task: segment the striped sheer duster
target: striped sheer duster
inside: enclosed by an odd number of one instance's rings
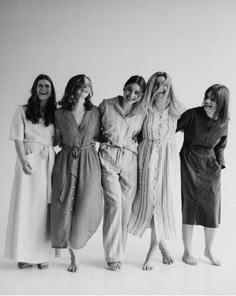
[[[168,108],[161,112],[155,110],[149,111],[144,121],[142,132],[142,140],[138,148],[138,186],[134,202],[132,208],[132,212],[128,227],[128,231],[133,234],[141,237],[146,229],[154,223],[158,240],[168,240],[178,238],[180,234],[181,220],[181,200],[180,177],[180,166],[179,162],[178,149],[175,138],[175,134],[177,122],[177,117],[171,115]]]

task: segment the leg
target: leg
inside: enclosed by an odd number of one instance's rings
[[[164,264],[168,264],[168,265],[173,263],[174,261],[170,254],[169,253],[169,252],[166,245],[164,240],[161,240],[159,244],[159,248],[161,252],[163,261]]]
[[[128,151],[125,150],[122,155],[122,171],[120,175],[120,181],[122,196],[122,238],[123,250],[125,254],[128,236],[128,225],[130,218],[132,210],[132,206],[135,195],[137,188],[137,156],[133,152],[126,150]]]
[[[77,258],[76,254],[76,250],[70,247],[68,248],[71,256],[71,263],[67,270],[70,272],[76,272],[78,268]]]
[[[149,250],[144,263],[142,269],[145,270],[152,270],[154,267],[153,258],[157,250],[158,243],[157,240],[156,236],[155,225],[153,225],[151,232],[151,241]]]
[[[213,265],[220,266],[221,264],[220,260],[217,259],[213,256],[212,251],[212,247],[214,240],[217,228],[210,228],[204,227],[205,241],[205,246],[204,255],[210,260]]]
[[[187,264],[193,265],[197,265],[197,261],[196,260],[192,255],[191,247],[192,243],[193,227],[195,226],[187,224],[183,224],[182,227],[182,233],[184,248],[184,253],[182,257],[182,260]]]
[[[122,233],[122,220],[121,197],[121,192],[118,173],[114,172],[104,172],[103,170],[102,175],[103,180],[104,200],[104,208],[103,231],[103,242],[105,254],[105,258],[110,269],[113,270],[119,270],[121,266],[119,261],[123,259]]]

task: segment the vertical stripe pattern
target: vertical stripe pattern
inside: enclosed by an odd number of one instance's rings
[[[142,236],[146,228],[150,226],[152,217],[156,230],[157,238],[165,240],[177,238],[180,233],[181,221],[180,175],[180,169],[177,145],[175,141],[175,135],[177,119],[169,114],[169,109],[161,113],[157,111],[149,113],[144,122],[142,133],[143,139],[138,148],[138,186],[135,199],[133,205],[131,217],[128,228],[129,232],[138,236]]]

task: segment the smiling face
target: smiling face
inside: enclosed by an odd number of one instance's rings
[[[132,103],[136,102],[140,99],[142,92],[142,91],[141,87],[136,83],[131,83],[133,84],[128,84],[124,89],[123,94],[124,100],[125,98],[126,103]]]
[[[84,81],[78,84],[78,86],[75,91],[74,94],[75,98],[79,99],[81,98],[85,98],[90,94],[91,96],[91,87],[90,82],[88,78],[84,78]]]
[[[39,80],[37,84],[36,91],[39,99],[42,101],[48,100],[49,96],[50,97],[52,89],[51,84],[48,80],[44,79],[40,80]]]
[[[212,118],[214,115],[217,108],[217,104],[215,99],[214,96],[213,96],[211,91],[207,93],[206,94],[203,100],[203,106],[205,111],[208,116]]]

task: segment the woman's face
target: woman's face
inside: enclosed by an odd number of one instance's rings
[[[160,90],[160,93],[162,93],[166,91],[167,89],[167,85],[164,83],[166,79],[164,76],[157,76],[153,86],[153,89],[152,94],[153,94],[160,88],[161,84],[162,86]]]
[[[203,106],[206,113],[209,117],[213,117],[217,108],[217,104],[215,99],[212,94],[212,92],[208,92],[205,96],[203,100]]]
[[[127,103],[132,103],[136,102],[140,99],[142,94],[142,90],[140,86],[136,83],[131,83],[133,84],[129,84],[124,88],[123,95],[124,98]]]
[[[39,99],[43,101],[48,99],[50,97],[52,89],[51,84],[48,80],[44,79],[40,80],[39,80],[37,84],[36,91]]]
[[[165,82],[166,78],[163,76],[158,76],[155,81],[153,88],[152,95],[155,94],[155,95],[153,99],[154,104],[157,104],[162,102],[165,97],[165,94],[168,88],[167,82],[166,84]],[[158,93],[154,93],[158,90]]]
[[[90,93],[91,95],[91,87],[90,82],[88,78],[84,78],[84,79],[83,83],[81,80],[81,84],[79,84],[74,94],[77,99],[82,98],[86,98]]]

